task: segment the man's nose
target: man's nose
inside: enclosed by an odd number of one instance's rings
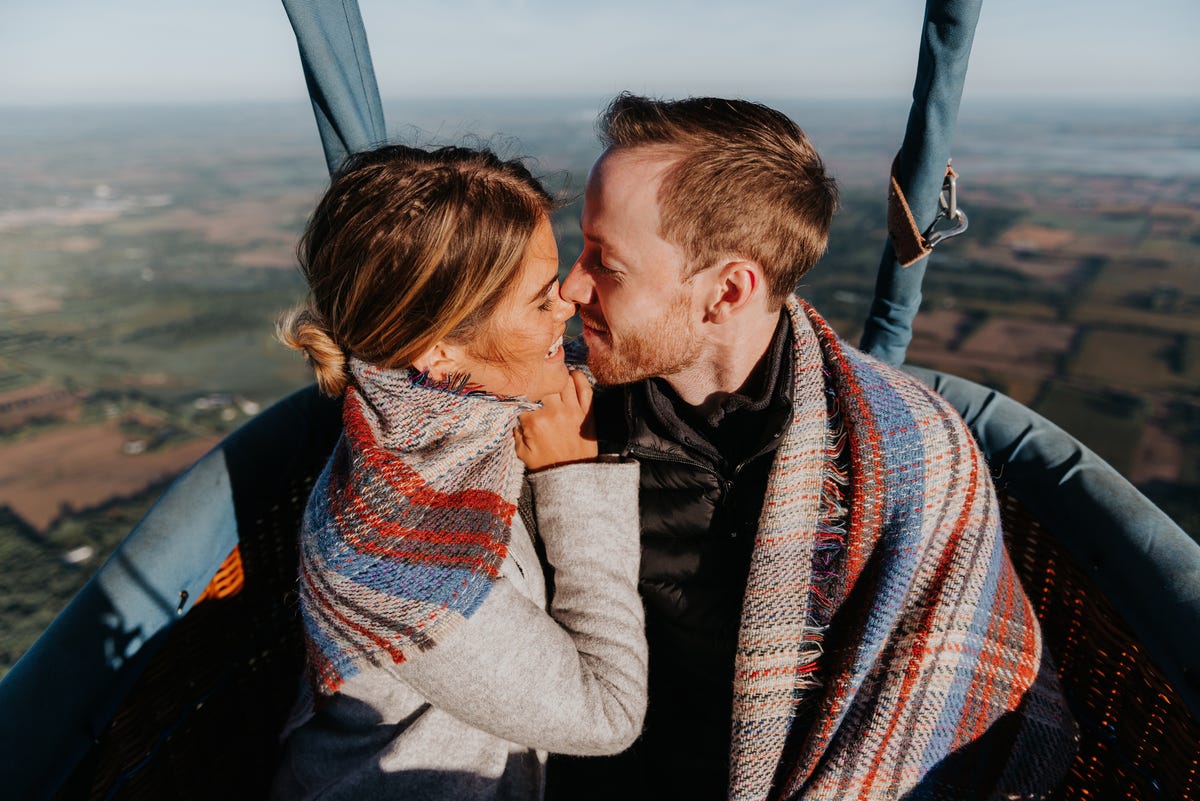
[[[584,305],[590,304],[593,298],[593,285],[581,265],[580,260],[577,260],[560,286],[560,294],[563,299],[573,304]]]

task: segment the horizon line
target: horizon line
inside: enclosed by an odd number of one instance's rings
[[[267,97],[248,97],[224,99],[172,99],[160,98],[138,99],[68,99],[37,101],[0,100],[0,110],[71,108],[105,108],[114,107],[137,108],[172,108],[212,106],[310,104],[309,97],[300,95],[283,97],[276,95]],[[1141,94],[1103,95],[1081,94],[1030,95],[991,93],[969,95],[962,100],[969,104],[979,101],[1004,103],[1015,102],[1024,103],[1153,104],[1175,102],[1194,102],[1200,100],[1200,94]],[[571,93],[519,94],[392,94],[381,98],[382,103],[423,102],[476,102],[480,103],[548,101],[589,101],[616,96],[611,93]],[[850,103],[877,103],[906,104],[911,102],[910,97],[879,94],[845,96],[765,93],[758,94],[735,93],[716,96],[745,98],[749,97],[791,102]],[[698,95],[681,95],[672,97],[693,97]]]

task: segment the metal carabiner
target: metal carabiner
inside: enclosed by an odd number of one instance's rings
[[[952,160],[948,159],[946,172],[941,193],[939,197],[939,211],[933,222],[922,235],[926,247],[931,249],[943,240],[962,234],[968,229],[969,221],[965,211],[957,206],[957,174],[952,167]],[[953,222],[953,226],[939,231],[934,231],[941,220],[949,220]]]

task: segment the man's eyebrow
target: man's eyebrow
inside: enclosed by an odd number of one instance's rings
[[[530,303],[537,301],[544,300],[549,293],[552,286],[554,286],[558,281],[557,274],[546,283],[546,284],[542,286],[536,294],[530,299]]]
[[[608,256],[612,259],[621,260],[619,249],[598,233],[593,232],[584,234],[585,242],[591,243],[596,245],[608,252]]]

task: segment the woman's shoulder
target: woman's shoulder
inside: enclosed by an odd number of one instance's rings
[[[545,574],[542,564],[543,558],[538,545],[535,514],[530,496],[530,502],[519,504],[519,509],[526,509],[525,513],[520,512],[514,516],[510,529],[510,536],[506,554],[500,570],[501,576],[509,580],[520,593],[544,609],[547,607],[547,592]],[[529,492],[526,484],[525,492]]]

